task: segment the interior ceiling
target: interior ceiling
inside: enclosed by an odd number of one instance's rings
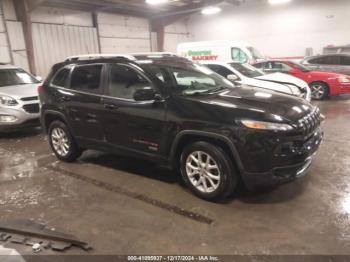
[[[74,9],[99,12],[112,12],[145,17],[150,18],[163,17],[169,15],[169,16],[184,13],[196,12],[197,11],[204,6],[219,4],[223,2],[238,5],[246,0],[174,0],[169,0],[168,3],[160,5],[150,5],[145,3],[145,0],[74,0],[47,0],[42,3],[42,5],[56,7]]]

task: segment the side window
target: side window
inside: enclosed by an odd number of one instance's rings
[[[324,64],[324,58],[322,57],[318,58],[316,58],[309,60],[309,63],[312,64]]]
[[[271,70],[274,72],[285,72],[283,73],[289,72],[292,68],[289,66],[283,63],[277,62],[271,62]]]
[[[230,71],[230,70],[225,67],[220,65],[208,64],[209,65],[205,65],[213,71],[222,76],[226,78],[227,78],[228,74],[229,75],[235,74],[234,73]]]
[[[260,63],[258,64],[254,64],[254,68],[255,67],[259,69],[264,69],[264,63]]]
[[[342,56],[341,59],[341,65],[348,66],[350,66],[350,56]]]
[[[73,71],[71,79],[71,89],[81,91],[99,94],[101,91],[100,87],[101,83],[101,74],[103,65],[85,65],[83,66],[77,66]]]
[[[109,71],[109,81],[107,93],[108,96],[117,97],[115,98],[132,99],[133,101],[133,96],[136,90],[152,86],[152,84],[135,70],[129,67],[123,65],[111,64]],[[162,81],[162,75],[158,76],[158,78]]]
[[[66,68],[62,69],[56,74],[56,75],[52,82],[52,86],[53,85],[60,87],[66,87],[67,81],[70,73],[70,69]]]
[[[340,56],[328,56],[324,57],[324,61],[323,64],[328,65],[339,65],[340,63]]]
[[[248,60],[248,58],[246,54],[239,48],[232,48],[231,52],[232,58],[233,61],[235,62],[242,63],[246,63]]]

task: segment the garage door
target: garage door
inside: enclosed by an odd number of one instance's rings
[[[34,52],[37,74],[38,76],[46,77],[49,72],[52,65],[63,60],[67,57],[72,55],[85,54],[99,53],[97,31],[95,28],[91,27],[71,26],[51,24],[33,23],[33,34]]]

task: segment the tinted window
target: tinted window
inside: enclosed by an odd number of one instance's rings
[[[101,75],[102,67],[104,66],[100,65],[88,65],[84,66],[79,66],[75,68],[72,74],[71,84],[71,88],[75,90],[84,91],[94,93],[100,93]]]
[[[323,64],[324,62],[324,61],[323,57],[318,58],[310,59],[308,62],[311,64]]]
[[[234,74],[234,73],[230,71],[230,70],[225,67],[220,65],[208,64],[209,65],[205,65],[209,68],[220,75],[226,78],[227,78],[228,75]]]
[[[343,65],[350,66],[350,56],[342,56],[341,59],[341,65]]]
[[[67,68],[63,68],[65,69],[60,70],[57,74],[52,82],[53,85],[61,87],[66,87],[66,86],[70,71],[71,70]]]
[[[254,64],[254,68],[255,67],[259,69],[263,69],[265,67],[265,63],[257,63],[259,64]]]
[[[141,89],[147,87],[151,87],[151,83],[136,71],[129,67],[121,65],[110,65],[109,73],[110,77],[108,88],[107,92],[109,96],[126,99],[133,99],[133,95],[137,89]],[[163,76],[159,74],[158,78],[162,81],[164,81]]]
[[[247,56],[240,48],[232,48],[232,58],[234,62],[242,63],[246,63],[248,61],[248,57]]]
[[[4,86],[19,85],[38,83],[40,82],[37,80],[32,76],[28,74],[28,73],[21,69],[1,69],[0,72],[0,87]]]
[[[323,58],[323,64],[330,65],[339,65],[340,63],[340,56],[327,56]]]
[[[270,62],[268,63],[267,63],[264,69],[265,70],[272,72],[285,72],[283,73],[289,72],[292,68],[286,64],[279,62]]]
[[[262,76],[265,74],[263,73],[259,70],[249,64],[242,64],[234,63],[230,63],[231,66],[245,76],[252,78]]]

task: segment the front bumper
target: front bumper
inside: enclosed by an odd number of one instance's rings
[[[282,164],[275,167],[266,172],[244,172],[242,175],[243,180],[248,189],[253,189],[262,186],[270,186],[277,185],[289,182],[307,175],[308,172],[311,166],[312,162],[323,139],[323,132],[320,128],[315,131],[313,136],[296,152],[292,154],[286,154],[284,157],[286,161],[282,161],[279,163],[292,163],[287,165]]]
[[[26,128],[40,126],[40,113],[30,113],[26,112],[23,108],[0,108],[0,115],[8,116],[12,116],[16,118],[16,120],[12,122],[1,122],[0,120],[0,131],[6,131],[16,129]]]

